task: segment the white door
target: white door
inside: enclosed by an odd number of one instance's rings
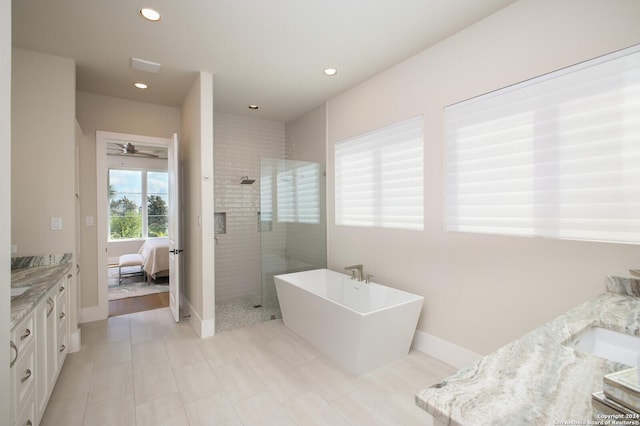
[[[179,323],[181,261],[183,249],[181,249],[180,228],[181,226],[180,179],[179,155],[177,134],[173,134],[173,143],[169,145],[168,152],[169,194],[169,227],[168,231],[169,243],[169,286],[170,308],[175,321]]]

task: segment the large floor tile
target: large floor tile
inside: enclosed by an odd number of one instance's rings
[[[289,400],[312,390],[310,383],[293,369],[285,361],[277,361],[271,363],[263,364],[253,368],[258,378],[263,382],[270,392],[279,402],[283,402]]]
[[[90,389],[93,374],[94,364],[92,363],[85,363],[75,366],[70,366],[64,365],[60,372],[55,386],[52,395],[55,394],[67,397],[72,397],[82,395],[87,395]]]
[[[80,350],[74,353],[69,353],[65,359],[64,368],[74,367],[86,363],[90,362],[94,362],[97,350],[97,346],[94,344],[82,344]]]
[[[293,420],[281,404],[270,394],[270,393],[266,392],[242,400],[234,404],[236,410],[244,425],[267,426],[272,426],[276,425],[280,426],[295,425]]]
[[[190,425],[191,426],[243,426],[232,404],[223,392],[222,392],[203,399],[201,399],[185,405],[185,409]]]
[[[277,355],[280,360],[292,365],[300,364],[317,358],[316,351],[309,345],[304,342],[289,335],[284,334],[269,340],[267,344],[270,350]]]
[[[222,385],[214,373],[207,361],[202,361],[173,369],[175,379],[180,393],[184,404],[210,396],[222,391]]]
[[[252,366],[258,366],[261,364],[277,361],[280,357],[270,349],[268,345],[268,340],[257,328],[257,326],[252,326],[227,332],[235,347],[239,348],[240,357]]]
[[[179,394],[174,393],[136,406],[136,416],[137,426],[189,426],[184,407]]]
[[[396,415],[395,411],[389,406],[381,403],[379,400],[368,398],[359,392],[354,392],[331,402],[330,405],[344,417],[346,418],[351,425],[366,426],[375,426],[380,425],[395,426],[404,424]]]
[[[205,357],[200,347],[200,339],[174,339],[172,340],[165,340],[165,345],[171,366],[175,368],[198,362],[205,361]]]
[[[84,426],[136,426],[134,400],[132,392],[108,400],[87,404],[84,421]]]
[[[121,341],[98,345],[96,351],[94,365],[96,368],[100,368],[125,362],[131,361],[131,345],[130,340],[119,340]]]
[[[163,339],[155,339],[131,345],[132,347],[132,352],[133,368],[139,368],[146,367],[157,364],[168,363],[169,359],[164,343]]]
[[[152,315],[148,319],[146,318],[131,319],[131,340],[132,344],[135,344],[149,341],[163,337],[162,329],[153,322]],[[148,313],[153,311],[144,311]]]
[[[218,378],[223,388],[229,399],[233,402],[267,391],[267,389],[260,379],[256,375],[254,371],[247,363],[242,360],[237,360],[236,362],[213,368],[215,374]]]
[[[134,389],[136,405],[154,400],[160,397],[179,392],[178,391],[170,364],[157,364],[150,366],[133,370]]]
[[[346,372],[340,368],[320,358],[318,358],[299,365],[295,367],[296,372],[306,379],[317,393],[327,401],[331,401],[341,397],[357,390],[356,383],[356,377]]]
[[[40,426],[83,426],[87,399],[87,394],[83,394],[72,396],[67,396],[61,393],[54,392],[51,396],[49,402],[41,420]]]
[[[81,339],[83,344],[106,344],[124,340],[129,341],[130,339],[130,328],[128,316],[122,316],[120,317],[112,317],[106,320],[89,323],[81,325]]]
[[[343,426],[350,426],[344,417],[335,410],[321,397],[315,392],[308,392],[282,404],[296,424],[312,426],[318,425]]]
[[[88,405],[106,401],[127,394],[133,399],[133,384],[132,367],[131,362],[126,362],[102,368],[94,369],[89,392]]]
[[[240,353],[232,341],[228,334],[222,333],[203,340],[200,344],[201,350],[212,367],[222,366],[229,363],[232,363],[241,358]]]

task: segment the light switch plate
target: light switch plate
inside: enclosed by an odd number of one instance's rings
[[[17,244],[12,244],[11,247],[11,254],[17,254],[18,251]]]
[[[85,220],[86,226],[94,226],[94,217],[92,216],[86,216]]]
[[[51,230],[62,230],[62,218],[60,217],[51,217]]]

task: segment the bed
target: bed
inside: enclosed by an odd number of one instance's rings
[[[148,280],[155,279],[160,276],[168,276],[169,268],[169,242],[168,238],[155,238],[146,240],[138,252],[144,259],[143,268],[148,278]]]

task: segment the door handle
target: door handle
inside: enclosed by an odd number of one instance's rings
[[[11,361],[10,362],[10,368],[12,368],[16,362],[18,357],[18,349],[14,342],[12,341],[10,341],[10,348],[15,351],[15,358]]]
[[[176,249],[168,251],[173,254],[179,254],[183,252],[185,250],[181,249]]]
[[[32,375],[32,371],[29,369],[28,368],[25,372],[26,375],[25,376],[21,378],[21,383],[23,383],[29,379]]]

